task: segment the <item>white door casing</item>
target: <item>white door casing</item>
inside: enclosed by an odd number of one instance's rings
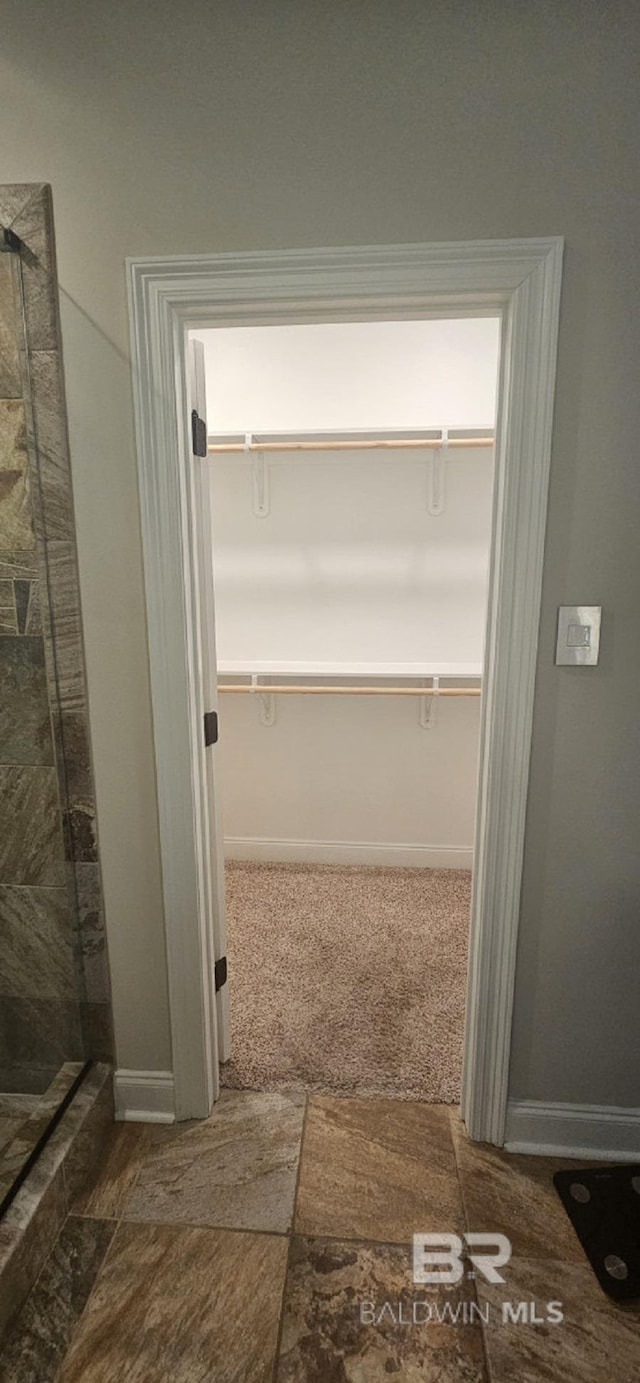
[[[202,852],[202,730],[196,684],[198,641],[198,557],[188,466],[186,336],[190,327],[501,313],[503,321],[490,586],[487,625],[463,1080],[462,1113],[471,1137],[501,1145],[504,1139],[513,998],[550,451],[562,261],[562,240],[548,239],[370,247],[129,260],[128,273],[135,406],[163,877],[176,1118],[205,1117],[216,1094],[218,1045],[211,957],[214,941],[207,931]]]

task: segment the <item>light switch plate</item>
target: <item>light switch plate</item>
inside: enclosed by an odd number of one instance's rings
[[[601,617],[601,606],[559,606],[555,665],[573,665],[592,666],[598,664]]]

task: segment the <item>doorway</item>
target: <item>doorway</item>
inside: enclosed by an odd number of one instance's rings
[[[214,568],[216,664],[220,725],[217,786],[224,822],[224,858],[214,862],[214,874],[225,874],[231,1058],[221,1068],[223,1087],[294,1089],[458,1103],[460,1094],[484,641],[489,563],[500,317],[484,316],[221,328],[192,333],[204,351],[209,496],[212,525],[205,558]]]
[[[480,743],[480,768],[461,1110],[471,1137],[501,1144],[504,1133],[513,991],[554,381],[562,246],[554,239],[457,245],[381,247],[241,256],[205,256],[182,260],[133,262],[130,267],[134,368],[156,754],[158,777],[173,1048],[175,1117],[205,1116],[217,1095],[220,1003],[214,988],[214,939],[206,902],[213,895],[207,865],[209,829],[203,792],[208,770],[202,729],[205,707],[194,673],[200,659],[198,578],[185,339],[193,328],[453,316],[492,312],[503,320],[495,454],[496,469]]]

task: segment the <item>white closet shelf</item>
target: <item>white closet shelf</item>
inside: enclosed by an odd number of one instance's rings
[[[461,679],[479,679],[482,675],[482,662],[474,662],[337,662],[286,661],[278,660],[230,660],[220,659],[218,663],[218,677],[254,676],[314,678],[356,678],[360,679],[401,678],[424,678],[439,677]]]
[[[302,451],[316,452],[353,450],[404,449],[491,448],[494,442],[494,427],[457,428],[448,426],[426,427],[422,429],[379,429],[371,431],[358,430],[267,433],[210,433],[207,439],[207,449],[210,454],[291,452]]]

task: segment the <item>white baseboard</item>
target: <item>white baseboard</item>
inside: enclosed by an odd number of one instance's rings
[[[227,837],[224,842],[226,858],[262,862],[380,865],[448,869],[472,869],[473,853],[471,847],[405,844],[331,841],[310,841],[261,838]]]
[[[514,1101],[509,1101],[507,1111],[505,1146],[508,1152],[607,1161],[640,1162],[640,1108],[585,1106],[560,1103],[550,1104],[534,1101]]]
[[[173,1123],[175,1119],[174,1108],[174,1088],[173,1073],[164,1071],[144,1071],[120,1069],[115,1072],[114,1082],[116,1117],[117,1121],[156,1123]]]

